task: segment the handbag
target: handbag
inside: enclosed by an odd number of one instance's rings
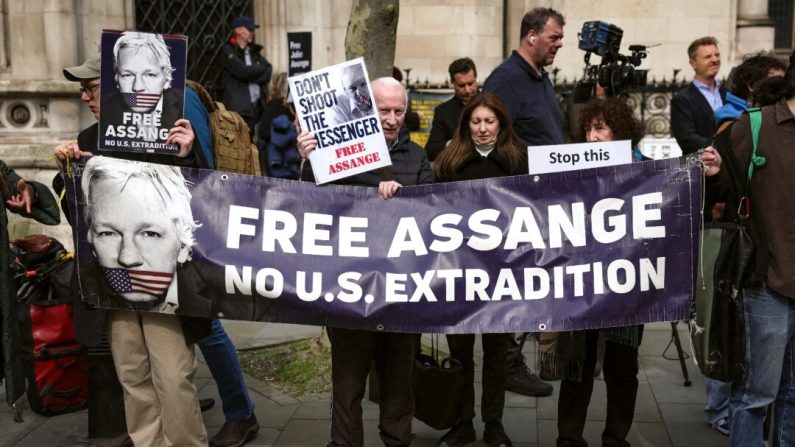
[[[416,355],[413,376],[413,386],[415,405],[414,417],[429,426],[437,430],[443,430],[452,427],[459,422],[459,413],[462,403],[463,367],[459,361],[451,357],[439,358],[438,339],[438,334],[432,334],[431,355],[418,352]]]
[[[736,217],[733,222],[706,223],[701,233],[700,258],[694,304],[694,317],[691,321],[691,339],[697,363],[702,373],[712,379],[728,382],[741,378],[745,372],[744,320],[741,290],[752,268],[755,251],[747,226],[750,211],[749,200],[750,184],[755,168],[764,166],[766,160],[757,153],[759,131],[761,127],[761,113],[758,108],[748,110],[751,125],[753,149],[744,191],[740,198]]]
[[[463,368],[459,361],[449,356],[439,360],[438,334],[433,334],[432,339],[431,354],[425,354],[418,351],[415,355],[414,366],[412,376],[412,385],[414,400],[414,417],[429,426],[437,430],[443,430],[454,426],[459,420],[459,410],[462,403],[461,388],[463,384]],[[376,404],[380,402],[380,392],[373,368],[369,378],[369,386],[368,399]]]

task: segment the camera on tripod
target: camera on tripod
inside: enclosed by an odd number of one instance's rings
[[[578,103],[587,102],[593,95],[597,83],[604,88],[607,96],[616,96],[628,89],[646,85],[647,71],[636,69],[647,55],[647,47],[640,45],[631,45],[629,49],[632,55],[623,55],[619,53],[623,32],[621,28],[603,21],[590,21],[584,23],[579,36],[578,48],[586,52],[584,59],[585,63],[585,78],[578,83],[574,95],[574,101]],[[601,62],[597,65],[590,65],[590,56],[594,53],[601,56]]]

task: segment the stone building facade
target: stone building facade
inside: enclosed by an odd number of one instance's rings
[[[577,34],[586,20],[604,20],[623,28],[622,53],[631,43],[651,46],[642,68],[650,69],[650,78],[669,78],[688,79],[692,76],[685,50],[692,39],[711,34],[720,40],[725,64],[722,73],[727,76],[730,65],[736,65],[743,54],[760,49],[773,50],[778,26],[789,27],[789,40],[776,49],[783,55],[792,51],[792,1],[770,0],[506,0],[401,0],[395,64],[407,71],[410,83],[440,84],[447,81],[447,66],[453,58],[468,56],[477,62],[481,82],[519,42],[519,23],[524,12],[536,6],[551,6],[566,15],[564,46],[555,63],[557,80],[572,80],[582,75],[584,52],[577,50]],[[131,29],[136,27],[136,0],[0,0],[0,157],[25,177],[49,183],[54,174],[51,152],[56,143],[74,139],[79,130],[94,120],[80,103],[78,86],[63,79],[62,68],[80,63],[98,47],[101,29]],[[264,55],[273,63],[275,72],[287,70],[286,32],[312,31],[313,68],[344,61],[344,41],[352,0],[251,0],[252,16],[261,25],[256,39],[265,46]],[[13,236],[39,231],[39,227],[19,219],[11,219]],[[68,227],[43,230],[69,241]],[[768,11],[771,6],[780,17],[782,6],[789,19],[773,21]],[[196,42],[208,43],[202,36],[188,36]],[[145,0],[149,4],[169,0]]]

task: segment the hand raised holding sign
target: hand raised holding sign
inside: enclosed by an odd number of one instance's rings
[[[309,153],[316,148],[317,144],[317,140],[315,139],[313,134],[303,131],[297,136],[297,140],[296,142],[299,153],[303,159],[308,159]]]

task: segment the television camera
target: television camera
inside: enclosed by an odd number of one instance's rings
[[[646,85],[647,71],[636,69],[647,55],[647,47],[642,45],[633,45],[629,46],[630,55],[624,55],[619,53],[623,32],[621,28],[603,21],[590,21],[584,23],[579,36],[578,48],[586,52],[584,57],[585,65],[585,78],[577,84],[574,95],[574,101],[578,103],[587,102],[593,95],[597,83],[604,88],[607,96],[617,96],[627,89]],[[590,56],[595,53],[601,57],[601,62],[597,65],[590,65]]]

